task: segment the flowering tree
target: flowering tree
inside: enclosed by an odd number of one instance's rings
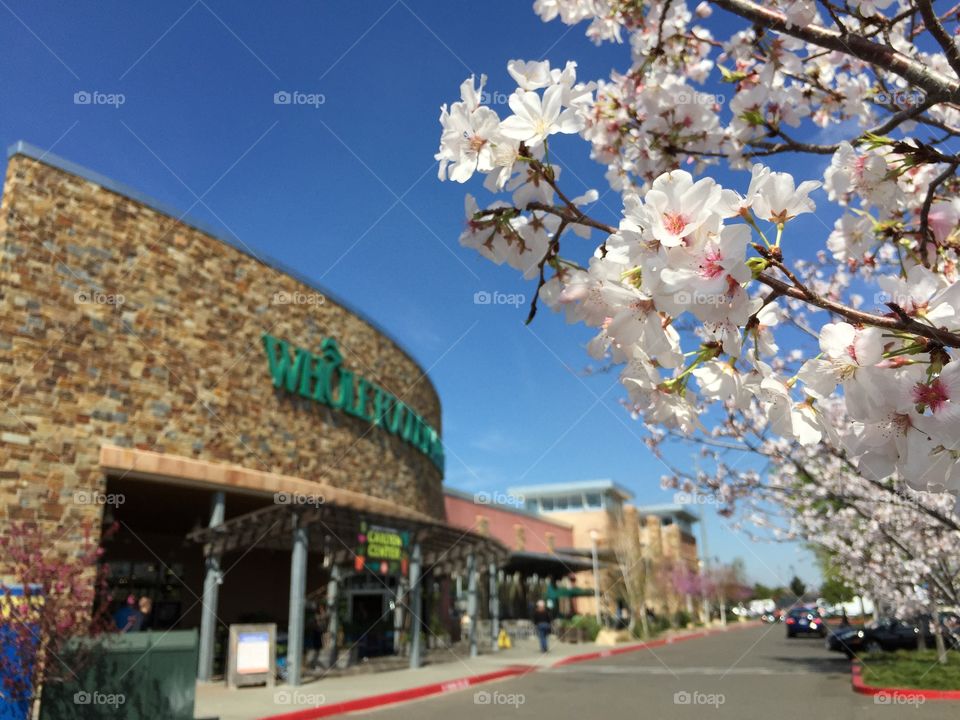
[[[463,82],[460,101],[441,109],[440,177],[463,183],[480,172],[493,199],[483,207],[467,195],[467,225],[460,242],[499,264],[506,263],[539,282],[530,317],[540,301],[597,330],[589,352],[621,366],[629,409],[651,427],[655,443],[667,434],[713,438],[717,427],[742,425],[764,442],[780,443],[781,450],[829,445],[850,473],[873,483],[955,492],[960,486],[960,286],[957,282],[960,156],[950,149],[960,130],[960,51],[954,39],[959,10],[935,11],[930,0],[773,1],[762,5],[744,0],[707,0],[692,10],[682,0],[536,0],[534,8],[545,21],[588,22],[587,33],[595,42],[630,42],[630,64],[605,80],[578,82],[576,64],[512,61],[506,67],[516,83],[506,118],[484,103],[484,77]],[[596,190],[572,198],[560,184],[561,167],[549,157],[550,137],[577,134],[589,144],[592,158],[606,166],[606,182],[622,196],[623,212],[613,221],[592,215]],[[818,240],[793,232],[797,217],[816,211],[813,193],[825,194],[833,227]],[[821,179],[801,178],[768,166],[805,156],[831,160]],[[591,253],[560,251],[569,231],[584,238],[599,237]],[[848,422],[837,426],[825,409],[839,398]],[[711,91],[727,82],[733,98],[725,105]]]
[[[931,595],[947,605],[960,602],[960,564],[960,518],[956,511],[956,499],[952,494],[915,490],[896,475],[878,481],[860,473],[842,449],[824,441],[814,446],[805,446],[778,438],[760,439],[755,432],[760,422],[749,409],[717,427],[716,437],[706,440],[703,454],[712,459],[713,472],[692,474],[674,467],[675,474],[663,478],[664,486],[712,492],[720,502],[720,513],[732,517],[740,527],[758,537],[780,540],[805,538],[830,551],[832,568],[856,593],[869,595],[889,607],[906,612],[919,611],[918,601]],[[769,461],[767,473],[739,469],[723,460],[721,447],[745,448]],[[822,414],[831,427],[838,428],[850,423],[843,400],[834,399],[821,402]]]
[[[0,636],[6,649],[0,656],[0,695],[9,706],[21,708],[25,717],[32,717],[32,709],[38,704],[43,686],[75,681],[91,658],[93,650],[74,647],[70,642],[76,638],[96,636],[109,627],[106,569],[96,567],[102,551],[85,527],[80,548],[74,556],[65,557],[55,552],[55,543],[64,533],[63,527],[50,534],[36,523],[13,523],[0,538],[0,548],[14,583],[23,594],[15,594],[12,586],[0,582],[0,601],[4,610],[0,617]]]

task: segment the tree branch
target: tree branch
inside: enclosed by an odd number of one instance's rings
[[[938,102],[960,102],[960,81],[933,70],[919,61],[899,52],[890,46],[874,42],[858,35],[843,35],[838,31],[815,25],[800,27],[788,24],[783,14],[746,0],[711,0],[712,4],[759,25],[819,46],[853,56],[876,67],[886,69],[898,75],[925,92],[928,98]]]
[[[916,3],[927,29],[944,51],[949,65],[960,78],[960,49],[944,28],[933,9],[931,0],[916,0]]]

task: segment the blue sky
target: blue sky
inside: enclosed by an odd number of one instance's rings
[[[436,181],[439,105],[457,100],[459,83],[472,72],[489,74],[491,92],[511,92],[507,59],[577,60],[582,79],[600,78],[629,63],[626,46],[593,47],[579,27],[540,23],[527,1],[488,0],[482,4],[426,0],[258,3],[220,0],[177,0],[153,4],[118,2],[40,4],[9,0],[0,4],[0,38],[6,61],[1,78],[0,141],[5,147],[21,139],[104,174],[235,235],[248,247],[295,267],[387,328],[427,369],[443,400],[448,484],[468,491],[505,489],[509,485],[609,477],[633,490],[639,503],[669,503],[671,495],[658,489],[663,467],[640,443],[641,430],[618,406],[622,393],[614,375],[581,376],[589,360],[583,348],[591,333],[543,310],[530,328],[524,325],[527,307],[475,305],[477,291],[531,294],[533,287],[507,268],[498,268],[456,243],[463,224],[463,186]],[[810,556],[798,546],[756,544],[730,531],[706,509],[711,555],[743,558],[753,580],[785,583],[795,571],[811,582],[818,576]],[[584,143],[572,140],[551,147],[564,166],[564,186],[575,196],[590,186],[603,189],[602,168],[590,161]],[[273,104],[278,90],[322,94],[324,103],[315,107]],[[121,106],[74,104],[75,92],[123,93]],[[604,196],[593,212],[614,222],[621,203],[614,193]],[[689,468],[689,451],[676,451],[672,460]],[[808,227],[822,237],[821,220],[807,219]],[[818,177],[821,169],[807,167],[805,177]]]

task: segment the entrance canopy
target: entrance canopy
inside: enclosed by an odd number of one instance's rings
[[[357,540],[364,526],[386,526],[410,533],[410,542],[420,544],[425,565],[443,573],[461,572],[465,570],[467,557],[473,553],[478,562],[502,564],[508,554],[506,548],[497,540],[447,525],[416,512],[400,510],[388,514],[372,507],[374,503],[365,502],[355,506],[348,504],[293,505],[279,504],[262,508],[229,520],[219,525],[194,530],[188,536],[191,540],[203,544],[205,555],[218,555],[234,551],[242,551],[252,546],[280,549],[291,549],[294,528],[307,532],[308,546],[330,557],[335,564],[352,564],[357,554]]]
[[[592,570],[592,560],[574,555],[559,553],[538,553],[521,551],[511,553],[504,569],[508,574],[518,572],[526,576],[537,575],[541,577],[558,579],[580,571]]]

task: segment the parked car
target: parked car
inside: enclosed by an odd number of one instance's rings
[[[862,627],[852,626],[841,628],[831,633],[824,644],[831,651],[842,652],[851,657],[862,652],[894,651],[901,649],[916,649],[921,632],[920,627],[917,623],[886,617]]]
[[[786,628],[787,637],[791,638],[801,635],[815,634],[826,638],[827,632],[825,621],[815,608],[805,607],[795,607],[788,612],[784,621]]]

